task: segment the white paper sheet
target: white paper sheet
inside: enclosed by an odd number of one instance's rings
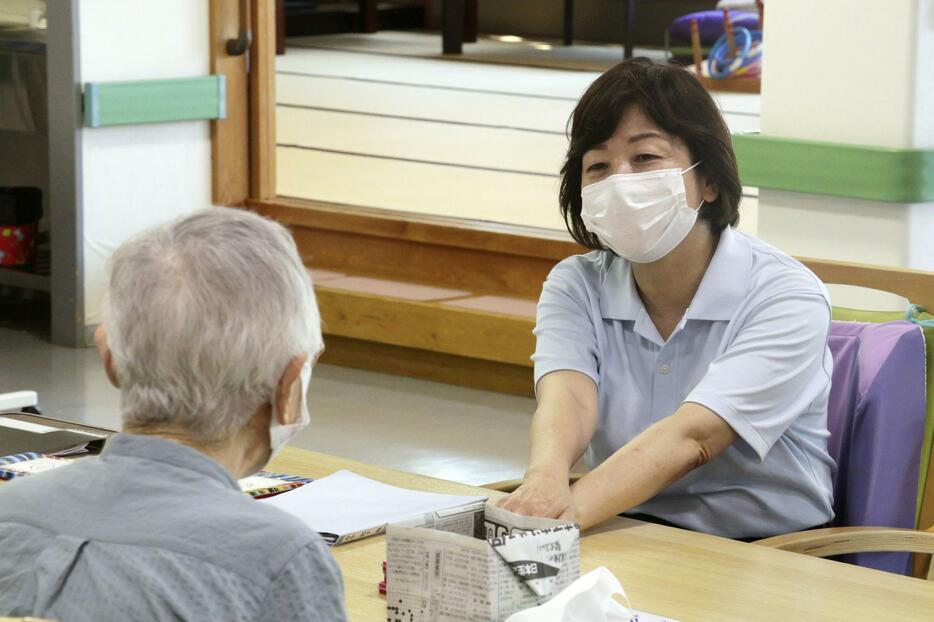
[[[340,471],[300,487],[258,502],[270,504],[298,517],[314,530],[322,534],[331,534],[336,538],[349,534],[371,531],[389,524],[404,522],[428,514],[483,501],[485,497],[436,494],[394,487],[364,477],[348,471]]]
[[[238,480],[238,484],[242,492],[247,492],[259,489],[281,486],[288,483],[287,481],[281,479],[258,476],[254,475]]]

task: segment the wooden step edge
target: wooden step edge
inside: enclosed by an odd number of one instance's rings
[[[321,363],[415,378],[481,390],[526,397],[534,397],[533,372],[528,366],[514,365],[370,341],[365,341],[334,335],[327,335],[325,340],[327,348],[320,359]]]
[[[246,205],[249,209],[292,228],[307,228],[418,242],[433,246],[443,246],[546,259],[556,262],[568,256],[587,251],[570,239],[568,232],[549,229],[474,220],[403,212],[360,206],[282,197],[269,200],[247,200]]]
[[[353,339],[524,367],[532,367],[530,357],[534,350],[535,340],[533,335],[534,319],[406,300],[326,288],[326,284],[315,288],[325,334]]]

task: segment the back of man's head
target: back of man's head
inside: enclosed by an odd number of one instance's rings
[[[212,208],[148,230],[124,243],[111,258],[105,325],[114,368],[122,393],[122,412],[125,425],[140,429],[171,429],[204,443],[220,441],[237,432],[273,395],[285,367],[294,356],[307,353],[312,357],[322,346],[320,321],[310,280],[288,231],[280,225],[244,210]]]

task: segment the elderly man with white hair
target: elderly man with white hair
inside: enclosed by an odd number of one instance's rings
[[[105,323],[95,337],[109,380],[120,389],[123,431],[109,439],[102,453],[60,469],[23,478],[0,487],[0,615],[37,616],[65,621],[260,620],[345,621],[342,580],[337,565],[319,536],[295,518],[249,498],[239,490],[236,479],[260,470],[295,431],[308,424],[306,394],[312,363],[323,347],[318,313],[311,284],[290,235],[282,226],[245,211],[213,208],[146,231],[118,248],[111,260]]]

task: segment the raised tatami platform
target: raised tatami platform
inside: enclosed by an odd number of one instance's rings
[[[620,59],[619,49],[611,46],[580,46],[542,50],[534,45],[485,40],[467,47],[464,57],[455,60],[438,54],[438,37],[430,34],[387,32],[370,35],[347,35],[290,39],[287,53],[277,60],[277,136],[278,194],[285,197],[563,230],[557,207],[558,174],[566,147],[565,126],[578,98],[600,72]],[[717,95],[727,121],[734,133],[759,129],[759,95]],[[743,211],[749,212],[745,226],[754,227],[755,190],[750,188]],[[550,63],[563,69],[508,63]]]

